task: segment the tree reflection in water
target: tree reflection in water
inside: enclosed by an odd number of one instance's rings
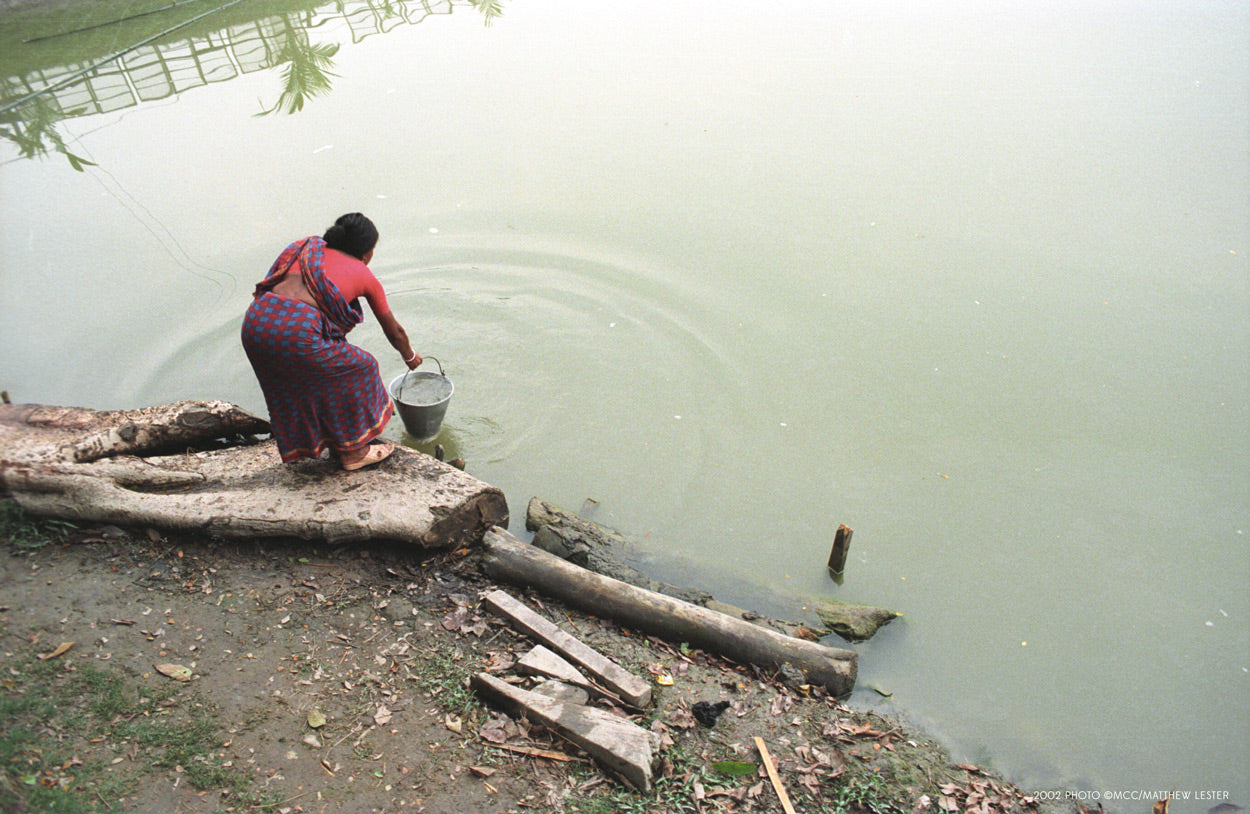
[[[275,102],[256,115],[299,112],[310,99],[330,93],[334,81],[333,62],[341,46],[337,43],[312,43],[309,32],[336,20],[345,24],[354,43],[404,24],[415,25],[430,16],[449,16],[456,6],[474,9],[487,25],[502,14],[503,0],[351,0],[344,2],[275,0],[241,3],[228,14],[202,14],[206,19],[187,29],[192,34],[176,39],[143,38],[139,28],[126,28],[148,12],[109,22],[110,30],[121,29],[136,44],[111,53],[83,44],[75,62],[64,63],[64,46],[49,58],[48,51],[9,49],[0,78],[0,138],[15,144],[18,159],[34,158],[53,153],[63,154],[76,171],[95,164],[69,150],[56,125],[68,118],[105,113],[172,96],[196,86],[224,81],[245,73],[280,68],[283,88]],[[77,30],[30,38],[30,42],[65,39],[81,33]],[[129,38],[124,33],[110,40],[110,49]],[[186,20],[169,30],[187,26]],[[226,2],[217,11],[235,5]]]
[[[285,24],[287,35],[277,55],[277,62],[284,65],[283,70],[284,89],[273,107],[263,110],[256,115],[267,115],[281,109],[291,115],[302,110],[306,99],[328,93],[331,89],[331,77],[338,76],[331,72],[332,60],[339,50],[339,45],[326,43],[314,44],[309,41],[306,29],[293,28],[286,17]]]

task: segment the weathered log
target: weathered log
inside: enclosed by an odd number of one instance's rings
[[[704,592],[655,581],[617,561],[618,549],[629,549],[633,544],[618,532],[535,497],[527,505],[526,527],[535,532],[532,545],[595,572],[635,586],[673,597],[755,623],[768,626],[787,636],[815,640],[833,631],[849,641],[863,641],[874,635],[879,628],[899,614],[885,609],[858,605],[835,608],[836,602],[831,603],[820,617],[825,627],[819,630],[808,625],[764,616],[757,612],[731,606]],[[834,567],[836,557],[843,567],[852,532],[849,526],[842,525],[838,528],[830,561],[830,572]],[[805,597],[794,600],[795,607],[801,604],[804,610],[809,610],[813,602]]]
[[[6,403],[0,407],[0,441],[4,455],[3,460],[89,462],[120,455],[145,456],[200,450],[217,442],[269,432],[269,423],[233,405],[221,401],[203,402],[186,401],[132,410],[100,411],[76,407]]]
[[[649,792],[652,788],[658,748],[658,736],[628,720],[602,709],[558,701],[540,694],[515,687],[486,673],[477,673],[471,679],[472,687],[493,702],[556,731],[576,744],[607,768],[641,791]]]
[[[502,529],[490,529],[483,538],[482,566],[492,577],[532,588],[583,610],[674,642],[682,642],[721,654],[733,660],[779,670],[786,664],[802,672],[810,684],[823,686],[836,695],[846,695],[853,689],[857,670],[857,656],[853,651],[827,647],[816,643],[790,637],[737,618],[588,571],[520,541]]]
[[[329,459],[282,465],[273,441],[237,446],[240,437],[266,430],[266,423],[240,409],[222,402],[181,402],[142,410],[104,411],[36,405],[0,405],[0,488],[31,514],[74,520],[148,526],[171,531],[202,532],[224,537],[289,537],[334,543],[387,539],[435,548],[476,542],[488,527],[507,524],[507,503],[501,492],[453,467],[402,447],[388,460],[370,469],[348,474]]]

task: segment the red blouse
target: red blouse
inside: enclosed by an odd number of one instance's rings
[[[350,302],[362,296],[367,300],[376,318],[391,312],[383,287],[365,263],[356,258],[336,250],[326,248],[324,268],[326,274],[346,300]]]

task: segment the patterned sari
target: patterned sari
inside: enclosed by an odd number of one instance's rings
[[[274,262],[264,280],[257,285],[243,322],[242,343],[264,393],[273,434],[284,462],[319,457],[328,447],[341,453],[361,449],[382,432],[395,410],[380,375],[379,366],[372,354],[346,342],[346,334],[363,319],[359,301],[347,302],[324,272],[325,242],[316,236],[290,244]],[[274,294],[271,290],[295,265],[318,307]]]

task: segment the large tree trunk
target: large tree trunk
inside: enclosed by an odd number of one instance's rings
[[[483,540],[483,567],[491,577],[533,589],[583,610],[673,642],[687,643],[741,662],[779,669],[786,664],[803,672],[808,683],[824,686],[836,696],[851,693],[857,673],[857,655],[853,651],[828,647],[788,636],[728,615],[594,573],[523,542],[499,528],[489,530]]]
[[[224,402],[181,402],[138,410],[106,411],[36,405],[0,405],[0,488],[32,514],[76,520],[150,526],[167,530],[204,532],[224,537],[292,537],[333,543],[385,539],[438,547],[476,542],[490,526],[507,524],[507,505],[503,493],[451,466],[401,447],[390,459],[375,467],[350,474],[328,459],[282,465],[274,441],[252,443],[248,436],[268,430],[266,422]]]

